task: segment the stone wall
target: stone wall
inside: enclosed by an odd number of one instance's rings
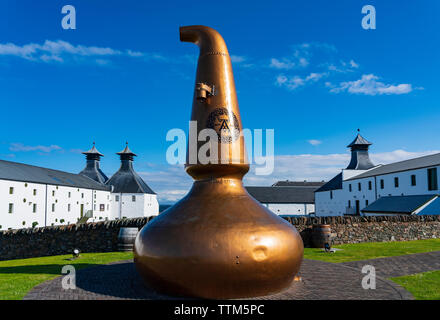
[[[78,225],[74,224],[63,226],[57,226],[0,231],[0,260],[19,259],[24,258],[55,255],[66,254],[71,254],[74,248],[78,248],[83,252],[106,252],[117,251],[118,235],[120,227],[137,227],[140,228],[153,218],[143,218],[125,219],[82,224]]]
[[[289,222],[293,224],[301,234],[306,247],[311,247],[311,226],[314,224],[329,224],[331,228],[333,244],[369,242],[400,241],[419,240],[423,239],[440,238],[440,215],[436,216],[371,216],[363,217],[359,216],[349,217],[327,217],[305,218],[286,218]]]
[[[140,228],[153,218],[136,218],[74,225],[0,231],[0,260],[4,260],[73,253],[73,249],[77,248],[84,252],[104,252],[117,251],[118,234],[121,227],[136,227]],[[380,216],[376,217],[330,217],[308,218],[286,218],[286,220],[293,224],[301,234],[306,247],[311,246],[311,225],[316,224],[330,224],[333,235],[333,244],[368,242],[399,241],[440,238],[440,216]]]

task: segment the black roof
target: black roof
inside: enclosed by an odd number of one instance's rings
[[[110,191],[109,187],[99,183],[85,176],[78,174],[76,174],[40,167],[14,162],[0,160],[0,179],[33,183],[47,184],[80,188],[100,190]]]
[[[324,181],[318,182],[300,181],[292,181],[287,180],[283,181],[279,181],[273,184],[272,186],[314,186],[319,187],[325,184],[325,182]]]
[[[252,186],[245,187],[249,194],[257,200],[262,203],[305,203],[314,204],[314,191],[318,188],[315,186],[272,186],[270,187]]]
[[[156,194],[143,180],[135,171],[133,167],[133,156],[137,156],[128,148],[128,144],[124,150],[116,154],[120,155],[121,161],[121,165],[119,169],[105,184],[113,186],[113,192],[118,193],[137,193]]]
[[[88,155],[92,155],[105,156],[102,154],[97,150],[95,146],[95,142],[93,142],[93,145],[91,149],[87,151],[83,152],[81,153],[83,154]]]
[[[342,172],[341,172],[318,189],[314,192],[320,192],[327,191],[331,190],[342,189]]]
[[[355,176],[346,180],[353,180],[357,179],[370,177],[392,173],[399,172],[421,168],[425,168],[440,165],[440,153],[436,153],[438,154],[434,154],[412,159],[406,160],[385,165],[378,166],[368,171]]]
[[[392,196],[382,197],[372,203],[361,211],[365,213],[378,213],[401,214],[410,214],[437,196],[438,195],[411,195],[409,196]]]
[[[356,137],[347,147],[350,148],[356,146],[368,146],[373,144],[364,138],[358,133]]]

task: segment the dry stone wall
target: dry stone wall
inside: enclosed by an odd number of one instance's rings
[[[71,254],[74,248],[78,248],[83,252],[106,252],[117,251],[118,235],[120,227],[136,227],[140,229],[153,218],[134,218],[75,225],[59,226],[0,231],[0,260],[5,260],[54,255],[65,254]],[[284,218],[290,223],[294,225],[301,234],[306,247],[311,246],[311,228],[313,224],[330,224],[333,237],[333,244],[368,242],[397,241],[417,240],[421,239],[440,238],[440,216],[379,216],[377,217],[330,217],[308,218]]]

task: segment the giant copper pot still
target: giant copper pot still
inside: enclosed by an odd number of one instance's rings
[[[197,122],[197,133],[208,127],[218,133],[218,144],[217,161],[201,161],[197,155],[204,142],[188,145],[186,171],[195,181],[189,193],[181,200],[148,223],[137,235],[134,250],[136,267],[146,284],[163,293],[174,295],[207,298],[231,298],[259,296],[277,292],[289,286],[299,270],[303,255],[303,242],[297,230],[290,224],[270,211],[249,195],[243,186],[242,177],[250,170],[246,156],[241,120],[230,58],[225,42],[218,32],[206,26],[187,26],[180,28],[180,41],[196,43],[200,47],[191,119]]]

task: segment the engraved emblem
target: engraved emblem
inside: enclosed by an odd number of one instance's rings
[[[218,141],[221,143],[231,143],[238,139],[240,133],[240,129],[237,117],[235,115],[232,111],[230,112],[225,108],[217,108],[209,114],[207,121],[206,127],[213,129],[217,132],[218,136]]]

